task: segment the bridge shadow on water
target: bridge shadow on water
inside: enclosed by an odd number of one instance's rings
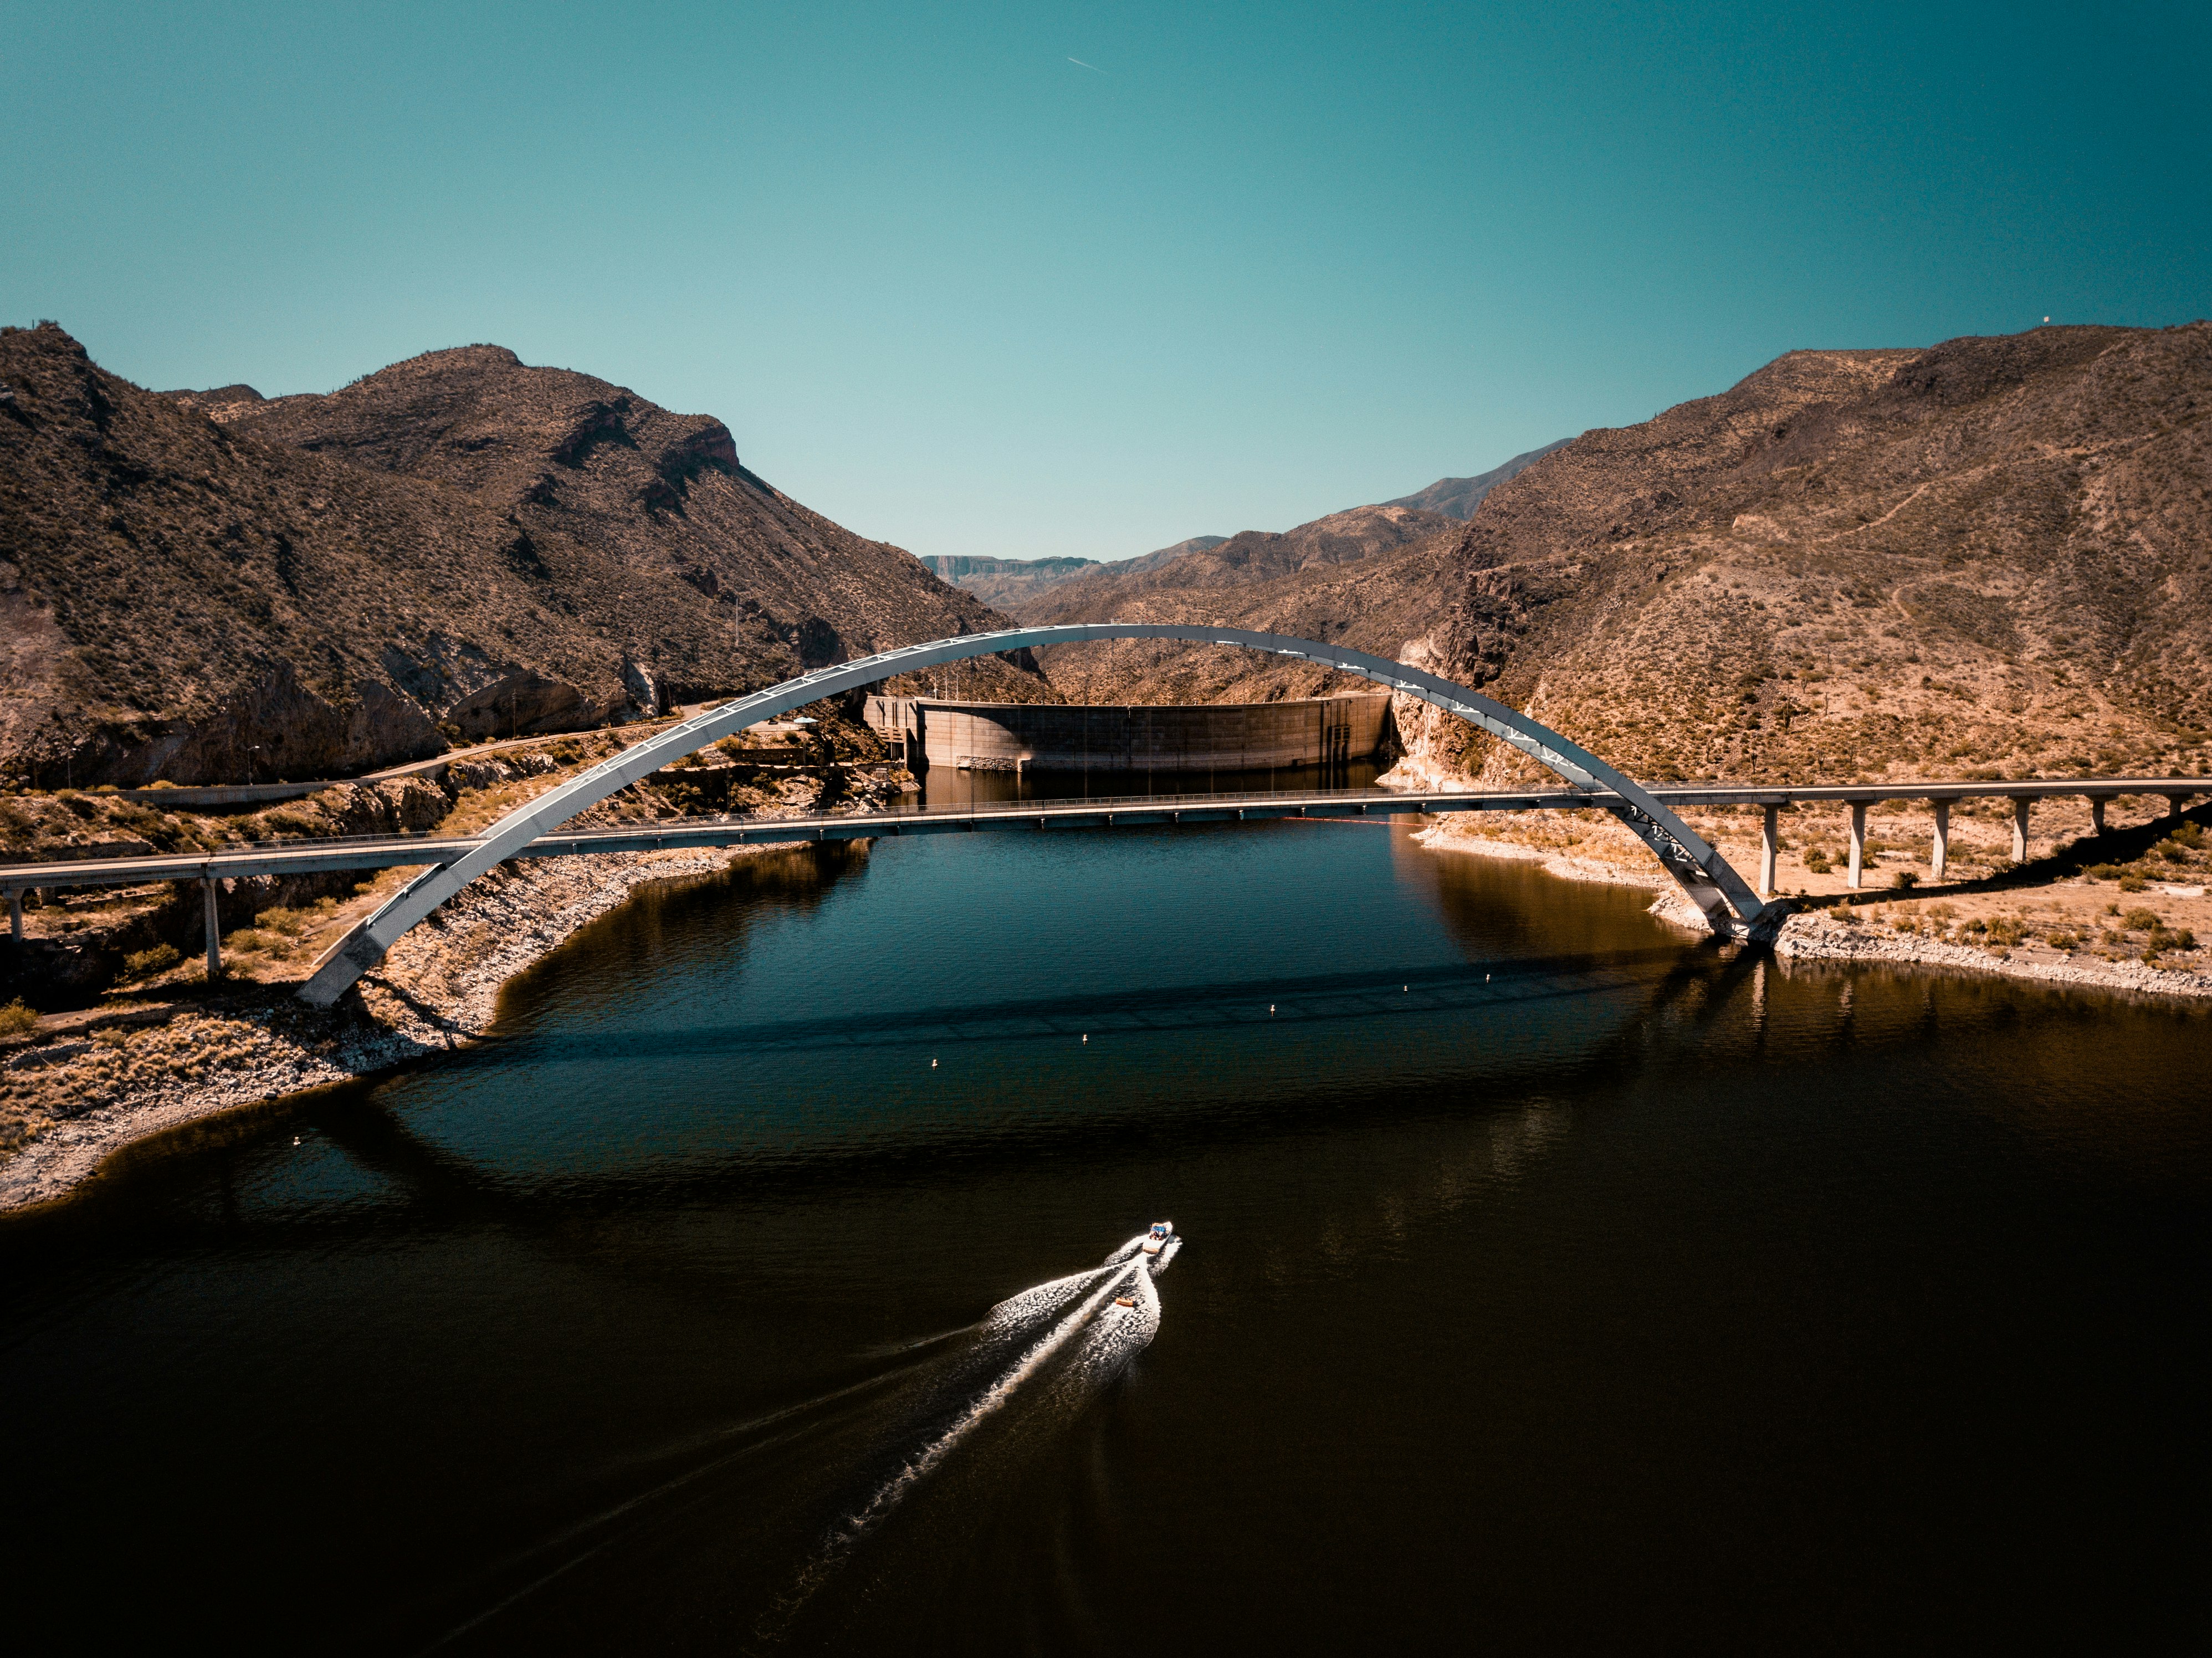
[[[672,1211],[741,1202],[770,1204],[826,1189],[867,1189],[918,1166],[1028,1163],[1048,1140],[1055,1157],[1098,1160],[1298,1133],[1340,1122],[1346,1105],[1341,1089],[1319,1077],[1300,1089],[1269,1092],[1262,1114],[1240,1104],[1178,1102],[1173,1110],[1139,1121],[1073,1114],[1002,1134],[979,1124],[963,1137],[815,1143],[786,1157],[710,1147],[644,1167],[522,1171],[442,1143],[382,1078],[343,1084],[299,1096],[275,1125],[264,1119],[188,1128],[138,1148],[78,1201],[27,1230],[65,1236],[88,1226],[181,1242],[197,1236],[254,1249],[299,1241],[446,1230],[491,1222],[534,1237],[559,1254],[578,1210]],[[532,1067],[870,1048],[914,1048],[1252,1028],[1389,1023],[1521,1011],[1574,1019],[1577,1005],[1632,1000],[1605,1040],[1541,1066],[1546,1087],[1576,1095],[1638,1072],[1669,1029],[1676,1043],[1717,1021],[1767,958],[1756,950],[1704,947],[1615,950],[1472,966],[1413,968],[1172,987],[1109,996],[1043,998],[910,1010],[857,1033],[836,1018],[779,1021],[724,1029],[597,1033],[588,1039],[509,1035],[424,1062],[441,1075],[512,1066],[523,1055]],[[319,1138],[372,1181],[380,1200],[310,1209],[258,1210],[187,1197],[189,1152],[232,1139],[276,1140],[293,1131]],[[1499,1066],[1494,1098],[1471,1102],[1460,1085],[1395,1090],[1361,1102],[1362,1120],[1378,1127],[1409,1115],[1521,1111],[1530,1079],[1525,1062]]]
[[[1680,960],[1680,949],[1656,948],[1516,960],[1494,964],[1432,966],[1152,987],[1125,992],[943,1004],[911,1010],[683,1029],[597,1030],[586,1035],[493,1035],[478,1047],[456,1053],[450,1065],[506,1066],[520,1048],[535,1062],[598,1061],[623,1055],[708,1056],[787,1050],[870,1048],[1031,1041],[1137,1031],[1176,1031],[1398,1017],[1498,1005],[1568,999],[1623,987],[1656,965]]]

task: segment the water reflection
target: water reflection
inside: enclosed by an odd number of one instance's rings
[[[68,1630],[119,1557],[138,1575],[102,1625],[120,1637],[219,1629],[234,1647],[709,1648],[754,1645],[838,1520],[941,1430],[988,1309],[1170,1214],[1189,1239],[1152,1345],[1076,1408],[999,1412],[779,1624],[776,1650],[1439,1645],[1477,1625],[1510,1644],[1780,1643],[1814,1623],[1856,1645],[1935,1632],[2177,1627],[2191,1576],[2154,1497],[2199,1475],[2188,1341],[2208,1308],[2205,1011],[1984,980],[1784,964],[1685,938],[1643,914],[1649,894],[1555,881],[1525,865],[1427,853],[1376,825],[1285,825],[939,838],[781,855],[615,912],[519,985],[487,1049],[149,1153],[70,1209],[8,1230],[0,1388],[34,1423],[14,1466],[19,1628]]]

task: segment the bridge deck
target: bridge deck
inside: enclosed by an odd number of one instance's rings
[[[1227,796],[1203,793],[993,803],[876,813],[854,812],[784,817],[696,818],[552,834],[532,841],[517,856],[533,858],[776,842],[844,840],[1025,827],[1069,828],[1278,819],[1378,817],[1457,812],[1607,808],[1620,800],[1611,791],[1410,792],[1365,787]],[[0,865],[0,890],[130,885],[153,881],[216,878],[450,864],[477,846],[475,837],[401,835],[256,843],[214,853],[162,854]],[[1670,807],[1966,799],[2154,795],[2178,800],[2212,793],[2212,779],[2169,778],[1765,786],[1721,784],[1653,788],[1650,793]]]

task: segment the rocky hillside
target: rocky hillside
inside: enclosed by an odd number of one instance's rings
[[[1210,570],[1208,579],[1115,595],[1108,614],[1265,628],[1403,656],[1528,708],[1635,773],[1661,778],[1753,775],[1840,780],[1894,769],[2019,774],[2205,767],[2212,653],[2212,324],[2165,330],[2057,327],[1912,349],[1790,353],[1719,396],[1680,405],[1640,426],[1586,433],[1492,489],[1468,525],[1341,566]],[[1065,653],[1048,667],[1073,694],[1116,698],[1307,695],[1327,683],[1310,669],[1192,647],[1116,646]],[[1428,762],[1502,779],[1516,774],[1510,756],[1408,709],[1405,721]],[[1079,581],[1036,608],[1070,620]]]
[[[1437,513],[1463,521],[1472,518],[1477,507],[1492,489],[1524,471],[1530,465],[1573,440],[1563,439],[1514,457],[1497,468],[1468,478],[1442,478],[1422,491],[1383,504]]]
[[[2159,331],[2052,326],[2020,336],[1954,340],[1929,349],[1790,353],[1720,396],[1681,405],[1639,427],[1589,433],[1492,493],[1449,553],[1451,602],[1415,647],[1441,672],[1481,683],[1647,776],[1879,777],[1885,769],[2026,774],[2164,770],[2206,765],[2212,649],[2212,324]]]
[[[575,729],[767,683],[892,644],[999,625],[995,614],[896,548],[860,538],[791,500],[742,465],[728,428],[709,417],[670,414],[623,388],[483,346],[429,353],[329,394],[263,400],[249,387],[157,395],[100,370],[66,332],[51,324],[0,331],[0,768],[32,785],[343,774],[441,751],[450,740]],[[1025,665],[990,663],[979,676],[1015,698],[1051,695]]]
[[[1394,653],[1409,630],[1421,631],[1447,601],[1447,593],[1426,574],[1461,526],[1442,514],[1380,505],[1349,509],[1283,532],[1249,531],[1170,559],[1103,565],[1013,609],[1024,622],[1052,623],[1097,620],[1187,620],[1235,625],[1352,643]],[[1260,700],[1321,694],[1344,687],[1308,666],[1241,653],[1133,641],[1049,649],[1041,654],[1056,686],[1075,699],[1147,701]]]

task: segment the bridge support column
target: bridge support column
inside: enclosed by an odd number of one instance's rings
[[[2013,798],[2013,830],[2011,856],[2013,862],[2016,864],[2026,862],[2027,855],[2028,833],[2032,799],[2027,797]]]
[[[211,984],[221,976],[220,938],[218,915],[218,882],[210,877],[203,882],[207,978]]]
[[[1867,806],[1864,803],[1850,803],[1849,855],[1847,884],[1850,890],[1859,890],[1863,884],[1863,853]]]
[[[1945,876],[1948,862],[1948,848],[1951,803],[1946,799],[1934,802],[1934,830],[1932,838],[1929,872],[1931,883],[1942,881]]]
[[[2091,796],[2089,801],[2093,823],[2093,833],[2100,835],[2106,832],[2106,805],[2114,796]]]
[[[1776,890],[1778,808],[1773,805],[1764,808],[1759,893],[1761,897],[1772,897]]]
[[[25,928],[21,890],[11,888],[8,892],[10,921],[11,939],[20,943],[25,937]]]
[[[2189,798],[2188,794],[2174,793],[2166,795],[2171,815],[2178,818],[2184,813]]]

